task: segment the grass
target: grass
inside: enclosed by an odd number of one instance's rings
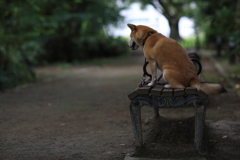
[[[92,65],[97,66],[101,65],[99,66],[106,64],[114,62],[114,63],[119,62],[121,62],[125,60],[129,57],[129,54],[122,54],[121,56],[115,57],[99,58],[95,58],[91,60],[85,61],[79,63],[79,62],[74,63],[72,64],[79,65]]]
[[[229,75],[236,74],[240,76],[240,63],[233,64],[229,64],[228,59],[228,57],[226,56],[222,56],[224,57],[218,58],[217,59],[222,65],[225,69],[227,73],[231,74]]]
[[[61,69],[65,69],[75,66],[101,66],[105,64],[112,63],[116,63],[121,62],[125,60],[129,57],[129,54],[122,54],[122,55],[115,57],[96,58],[94,58],[90,60],[80,61],[82,62],[76,61],[71,63],[65,62],[59,62],[52,64],[48,65],[50,66],[54,66]]]
[[[196,36],[195,35],[191,35],[191,36],[184,38],[182,42],[180,42],[180,45],[184,48],[191,48],[195,47],[196,40]],[[205,41],[205,37],[204,34],[200,34],[200,45],[201,47],[204,46]]]
[[[226,71],[228,77],[227,78],[231,80],[236,84],[235,87],[239,89],[240,89],[240,63],[236,62],[236,64],[229,64],[228,58],[227,56],[223,56],[219,58],[217,58],[218,62],[222,65],[225,70],[225,73]]]
[[[203,74],[207,82],[218,83],[224,80],[224,78],[222,77],[217,76],[208,72],[204,72],[201,74]]]

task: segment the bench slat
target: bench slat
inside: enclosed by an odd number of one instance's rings
[[[149,95],[149,94],[153,96],[166,96],[168,97],[173,96],[178,97],[176,96],[191,95],[197,95],[204,99],[207,99],[208,95],[204,92],[200,90],[200,91],[193,87],[187,87],[184,89],[172,89],[164,88],[164,85],[157,85],[153,88],[147,86],[139,87],[137,88],[128,95],[128,98],[131,100],[140,95]]]
[[[131,92],[128,96],[129,99],[131,100],[138,96],[137,90],[139,89],[137,87],[135,90]]]
[[[147,86],[142,86],[144,87],[139,87],[137,91],[138,94],[147,95],[150,93],[151,87]]]
[[[162,92],[162,96],[173,96],[173,89],[164,88]]]
[[[151,95],[156,96],[161,96],[162,91],[164,87],[162,86],[164,85],[156,85],[151,91]]]
[[[173,94],[173,96],[181,96],[185,95],[184,89],[174,89]]]
[[[198,90],[197,92],[197,88],[193,87],[186,87],[185,90],[185,94],[191,94],[189,95],[197,94]]]

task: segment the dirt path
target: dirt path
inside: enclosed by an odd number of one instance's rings
[[[22,88],[10,90],[0,94],[0,159],[33,160],[47,159],[52,160],[59,159],[106,160],[122,160],[126,154],[134,151],[134,140],[129,111],[129,100],[127,96],[136,86],[141,79],[142,71],[143,56],[136,54],[127,59],[115,61],[101,66],[82,67],[68,68],[66,74],[57,78],[49,78],[42,82],[35,83]],[[215,135],[221,137],[211,142],[220,146],[219,150],[238,156],[239,146],[235,145],[231,149],[231,145],[221,149],[221,147],[233,141],[239,141],[240,124],[239,117],[240,102],[238,97],[234,94],[234,90],[228,88],[229,94],[216,97],[210,97],[210,106],[207,112],[207,124],[212,128]],[[195,112],[191,110],[186,110],[180,110],[172,112],[165,110],[161,111],[161,115],[172,118],[179,117],[177,118],[187,117]],[[149,117],[153,116],[152,110],[145,110],[142,117]],[[211,62],[205,61],[204,66],[211,65]],[[48,75],[55,74],[53,69]],[[214,67],[210,67],[215,73]],[[222,136],[228,136],[223,139]]]

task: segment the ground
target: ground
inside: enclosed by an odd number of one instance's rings
[[[144,61],[143,55],[136,52],[127,58],[108,61],[99,65],[83,65],[79,66],[62,68],[56,67],[45,67],[36,69],[37,75],[42,78],[38,82],[6,91],[0,94],[0,159],[9,160],[36,160],[40,159],[53,160],[59,159],[76,160],[80,159],[85,160],[123,160],[126,154],[136,152],[134,142],[134,138],[129,110],[129,105],[130,101],[126,96],[134,89],[141,80],[142,72],[142,65]],[[149,107],[143,107],[142,113],[146,147],[140,156],[151,157],[153,156],[165,158],[194,157],[201,156],[194,152],[192,130],[194,123],[192,119],[195,110],[191,107],[176,109],[164,109],[160,110],[161,119],[150,119],[153,115],[153,109]],[[205,143],[204,150],[208,151],[207,159],[235,160],[240,159],[240,155],[239,151],[240,147],[240,99],[236,94],[235,90],[224,81],[222,82],[227,89],[229,93],[216,96],[210,96],[206,117]],[[217,76],[221,76],[214,66],[212,61],[203,57],[201,61],[203,66],[203,71]],[[152,126],[159,126],[158,134],[152,135]]]

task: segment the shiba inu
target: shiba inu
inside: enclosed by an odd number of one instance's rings
[[[203,91],[208,94],[213,95],[222,93],[227,92],[224,87],[220,84],[214,83],[204,83],[200,81],[197,75],[195,67],[193,63],[185,51],[180,44],[178,44],[175,40],[166,37],[155,30],[147,26],[139,25],[127,24],[131,31],[130,35],[131,39],[128,45],[132,50],[136,50],[139,46],[143,47],[144,56],[145,56],[149,63],[152,75],[152,79],[148,86],[152,86],[155,85],[157,68],[159,68],[163,73],[163,77],[169,84],[164,86],[167,88],[183,88],[191,86]]]

